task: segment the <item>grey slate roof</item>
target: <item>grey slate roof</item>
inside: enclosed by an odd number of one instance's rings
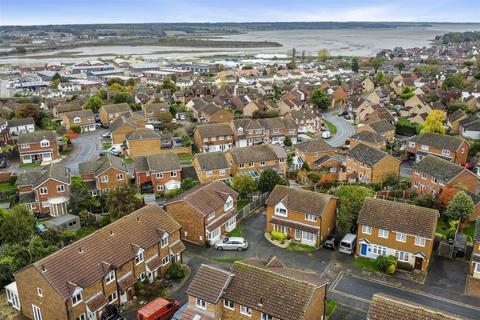
[[[457,150],[460,146],[465,140],[458,136],[451,136],[442,134],[434,133],[423,133],[413,137],[408,140],[414,142],[442,149],[451,150]]]
[[[161,172],[176,171],[181,170],[181,167],[178,158],[176,154],[172,152],[167,152],[169,153],[164,153],[145,156],[135,157],[133,160],[133,165],[136,172],[144,172],[148,171],[155,172]]]
[[[462,166],[452,163],[451,162],[432,155],[428,155],[420,161],[414,165],[414,169],[420,172],[423,172],[444,182],[448,182],[465,170]]]
[[[466,114],[462,109],[458,109],[456,110],[447,116],[447,117],[449,121],[453,121],[457,119]]]
[[[188,295],[205,300],[206,301],[213,304],[216,304],[222,295],[224,290],[232,278],[233,274],[225,270],[214,267],[208,265],[202,264],[199,269],[195,275],[186,292]]]
[[[389,121],[385,120],[379,120],[368,124],[375,132],[380,134],[385,133],[389,131],[393,131],[395,130],[395,126],[390,123]]]
[[[209,124],[199,125],[195,128],[199,133],[202,138],[206,138],[222,136],[231,136],[233,135],[233,131],[229,124],[223,123],[211,123],[213,124]]]
[[[9,129],[11,127],[23,126],[24,125],[33,124],[35,123],[33,119],[34,118],[23,118],[19,119],[14,119],[8,120],[8,125]]]
[[[302,152],[306,153],[317,152],[330,152],[335,151],[335,148],[334,148],[323,140],[321,139],[313,139],[308,141],[300,143],[295,145],[295,149],[297,149]]]
[[[202,171],[209,171],[229,168],[229,164],[224,153],[222,152],[210,152],[208,153],[198,153],[193,157],[197,159],[199,164]]]
[[[375,148],[373,148],[362,143],[360,143],[350,150],[349,151],[348,155],[354,159],[363,163],[371,167],[373,166],[381,160],[390,155],[385,152]]]
[[[287,154],[281,145],[254,145],[254,146],[235,148],[230,149],[229,151],[236,163],[243,163],[263,161],[271,160],[275,160],[281,158],[287,158]]]
[[[46,139],[50,141],[55,141],[56,139],[56,133],[53,131],[43,131],[43,132],[21,133],[19,133],[18,137],[17,144],[21,144],[38,143],[43,140]]]
[[[111,167],[121,171],[128,172],[127,166],[122,160],[121,158],[114,156],[110,154],[107,154],[102,156],[98,159],[92,161],[81,163],[79,164],[79,168],[80,174],[92,174],[92,173],[96,176],[103,172],[107,169]]]
[[[160,134],[154,130],[153,130],[146,128],[138,128],[126,136],[126,139],[131,141],[132,140],[156,139],[160,140]]]
[[[377,144],[384,143],[386,142],[386,138],[379,134],[375,132],[369,131],[364,130],[352,136],[351,135],[351,139],[368,142],[370,143]]]
[[[53,163],[39,169],[21,173],[18,175],[17,182],[18,186],[26,185],[30,185],[35,188],[46,181],[51,178],[58,180],[67,184],[70,184],[70,174],[67,168],[61,165]]]
[[[459,122],[460,126],[466,130],[471,131],[480,131],[480,116],[476,115],[478,114],[474,114]]]

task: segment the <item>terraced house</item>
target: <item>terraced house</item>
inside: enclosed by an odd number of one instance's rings
[[[358,231],[356,253],[357,256],[373,259],[375,259],[379,256],[385,256],[392,255],[396,257],[400,266],[404,268],[413,270],[426,271],[431,258],[435,235],[437,220],[439,214],[438,210],[397,202],[373,198],[366,198],[358,218]]]
[[[224,152],[233,147],[234,143],[234,133],[232,129],[229,124],[225,123],[215,123],[213,124],[209,124],[199,125],[195,128],[193,138],[194,136],[194,142],[200,152],[213,152],[220,151]]]
[[[26,205],[34,212],[47,213],[53,216],[59,216],[67,213],[67,206],[70,196],[70,186],[71,184],[70,173],[68,169],[58,164],[49,164],[48,166],[35,170],[19,174],[17,181],[17,188],[19,199],[19,203]]]
[[[336,216],[336,208],[337,198],[331,195],[277,185],[268,198],[266,202],[267,207],[266,211],[267,219],[266,230],[269,234],[273,231],[281,232],[290,238],[300,243],[312,246],[320,246],[321,242],[333,232],[335,226]]]
[[[100,195],[109,191],[129,183],[129,177],[128,168],[121,158],[108,154],[107,154],[100,157],[99,159],[79,164],[80,177],[87,187],[90,193],[94,196]]]
[[[434,133],[423,133],[409,139],[407,143],[406,151],[410,156],[414,156],[416,161],[420,161],[424,157],[431,154],[460,165],[464,165],[467,161],[470,146],[466,140],[458,136],[452,136]]]
[[[268,118],[258,119],[259,123],[264,127],[264,133],[267,139],[268,137],[268,142],[273,144],[278,143],[282,145],[284,144],[285,137],[289,137],[289,138],[293,144],[297,143],[298,137],[298,130],[297,125],[294,120],[290,117],[278,117],[276,118]]]
[[[136,185],[143,191],[158,193],[163,193],[166,191],[177,189],[181,186],[182,172],[179,160],[175,153],[164,153],[160,154],[157,154],[145,156],[137,157],[133,159],[133,168]]]
[[[256,145],[248,147],[238,148],[233,148],[226,153],[226,156],[229,163],[232,175],[243,172],[247,173],[254,171],[258,173],[266,169],[271,168],[277,170],[280,174],[285,174],[287,167],[287,154],[283,147],[277,144],[272,145]]]
[[[49,162],[57,159],[60,157],[58,144],[55,131],[46,131],[43,132],[19,133],[17,143],[19,152],[19,156],[22,164],[25,164],[39,162]]]
[[[235,147],[243,147],[260,144],[267,143],[270,141],[267,135],[265,135],[265,129],[261,123],[256,119],[249,119],[246,118],[242,119],[236,119],[232,121],[232,125],[234,132]]]
[[[18,297],[22,314],[28,318],[36,320],[65,319],[71,320],[86,319],[103,319],[103,316],[108,316],[107,305],[122,305],[133,297],[132,287],[136,282],[145,280],[151,282],[164,275],[172,262],[182,263],[182,252],[185,248],[180,239],[180,225],[155,203],[146,206],[116,221],[96,232],[26,267],[15,274],[15,283],[17,292],[10,293]]]
[[[182,225],[182,239],[200,245],[205,245],[206,241],[212,244],[220,239],[222,234],[232,231],[236,226],[236,220],[237,212],[236,208],[238,193],[221,181],[215,181],[202,185],[198,185],[190,189],[176,197],[167,201],[165,207],[168,213],[177,221]]]
[[[327,286],[328,282],[312,272],[286,267],[276,257],[272,257],[269,261],[264,261],[257,258],[252,258],[235,262],[229,270],[206,265],[201,266],[187,290],[188,304],[182,320],[213,319],[246,319],[271,320],[275,319],[284,320],[314,320],[325,319],[325,306]]]
[[[230,178],[230,169],[229,164],[225,155],[223,152],[212,152],[208,153],[199,153],[195,154],[192,160],[193,167],[194,167],[200,182],[201,183],[207,183],[216,180],[224,180]]]

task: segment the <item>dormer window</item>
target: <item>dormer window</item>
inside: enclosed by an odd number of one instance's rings
[[[77,289],[72,296],[72,306],[75,306],[79,304],[83,300],[82,298],[82,294],[81,290]]]
[[[215,216],[215,211],[212,212],[207,215],[207,221],[208,221],[214,218]]]
[[[48,147],[50,146],[50,142],[47,140],[43,140],[41,142],[40,141],[41,147]]]
[[[135,263],[138,264],[144,261],[144,254],[143,250],[140,250],[136,256],[135,257]]]
[[[162,248],[168,245],[168,235],[169,234],[165,233],[162,238],[161,241],[161,246]]]
[[[288,213],[286,207],[281,203],[279,203],[275,208],[275,215],[287,217],[288,215]]]
[[[429,146],[427,145],[423,145],[422,143],[421,148],[421,150],[428,151],[429,150]]]
[[[80,123],[81,122],[81,118],[79,117],[74,117],[73,122],[76,123]]]
[[[28,144],[22,144],[20,145],[21,149],[26,149],[30,148],[30,145]]]
[[[105,277],[106,283],[108,284],[112,282],[114,279],[115,281],[115,271],[113,270],[109,272]]]
[[[446,149],[443,149],[442,151],[442,155],[448,155],[446,156],[450,155],[450,150]]]
[[[229,196],[224,206],[224,211],[226,212],[230,210],[233,206],[233,198],[230,196]]]

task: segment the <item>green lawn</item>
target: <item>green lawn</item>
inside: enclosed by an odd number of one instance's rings
[[[22,164],[18,167],[25,169],[29,168],[33,168],[40,167],[41,166],[41,162],[37,162],[33,163]]]
[[[244,207],[251,201],[248,200],[238,200],[237,203],[237,211],[239,211]]]
[[[132,164],[133,163],[133,159],[131,158],[125,158],[123,159],[126,164]]]
[[[324,119],[323,120],[323,121],[327,126],[330,133],[331,134],[333,135],[334,134],[337,132],[337,128],[336,127],[331,121]]]
[[[8,182],[3,182],[1,183],[0,184],[0,192],[12,192],[16,191],[16,185]]]
[[[106,150],[112,147],[112,143],[108,142],[104,142],[103,145],[103,149]]]
[[[367,258],[360,257],[356,257],[358,258],[355,258],[355,265],[356,267],[371,271],[381,271],[376,264],[376,260]]]
[[[329,317],[332,315],[338,306],[338,303],[335,301],[331,299],[327,299],[326,308],[326,316]]]
[[[449,223],[441,219],[438,219],[436,230],[436,233],[444,235],[446,237],[447,237],[449,228],[450,228]]]
[[[236,228],[232,230],[229,234],[230,237],[242,237],[243,235],[243,230],[241,226],[237,226]]]
[[[180,164],[185,165],[191,165],[192,163],[192,159],[193,155],[191,154],[178,154],[178,158],[180,162]]]
[[[296,243],[292,242],[287,248],[287,251],[295,252],[312,252],[317,250],[318,248],[311,246],[303,244]]]
[[[463,231],[467,236],[469,242],[473,242],[473,238],[475,230],[475,221],[468,223],[468,226],[465,227]]]

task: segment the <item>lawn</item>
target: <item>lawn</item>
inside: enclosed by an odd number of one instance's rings
[[[355,258],[355,266],[359,268],[371,271],[381,271],[378,267],[376,263],[376,260],[367,258],[360,257],[356,257],[358,258]]]
[[[99,229],[93,226],[86,226],[76,232],[77,237],[80,238],[81,238],[85,237]]]
[[[436,230],[436,233],[439,234],[440,234],[446,237],[448,236],[448,231],[450,228],[449,223],[441,219],[438,219]]]
[[[338,306],[338,303],[335,301],[331,299],[327,299],[326,308],[326,316],[329,317],[332,315]]]
[[[0,192],[15,192],[16,190],[16,185],[8,182],[3,182],[1,183],[0,184]]]
[[[248,200],[238,200],[237,203],[237,211],[239,211],[249,203],[251,202]]]
[[[23,169],[34,168],[39,167],[41,166],[41,162],[35,162],[33,163],[21,164],[19,167]]]
[[[231,237],[242,237],[243,235],[243,230],[241,226],[237,226],[236,228],[231,231],[228,235]]]
[[[112,143],[108,142],[104,142],[103,145],[103,149],[106,150],[112,147]]]
[[[192,159],[193,155],[191,154],[179,154],[177,155],[180,162],[180,164],[186,165],[190,165],[192,163]]]
[[[472,222],[471,222],[465,227],[463,231],[467,236],[467,241],[472,242],[473,242],[473,238],[475,230],[475,221],[474,221]]]
[[[296,243],[292,242],[287,248],[287,251],[296,252],[312,252],[317,250],[318,248],[311,246],[303,244]]]
[[[334,134],[337,132],[337,128],[336,127],[331,121],[324,119],[323,120],[323,121],[327,126],[330,133],[331,134],[333,135]]]
[[[132,164],[133,163],[133,159],[131,158],[125,158],[123,159],[126,165],[127,164]]]
[[[0,293],[0,319],[5,320],[10,320],[19,319],[18,312],[7,303],[6,293],[3,289]]]

